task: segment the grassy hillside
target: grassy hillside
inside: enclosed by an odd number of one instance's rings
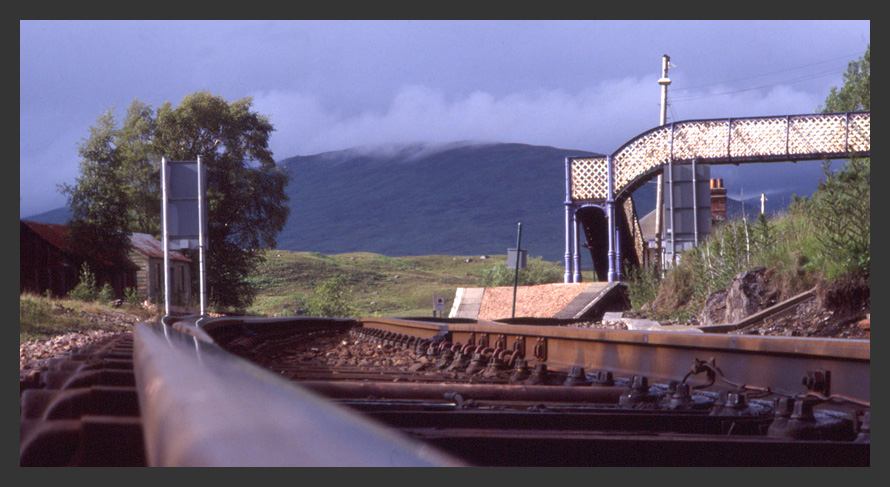
[[[254,304],[248,311],[255,314],[269,316],[295,315],[307,312],[310,301],[314,298],[316,289],[326,281],[338,275],[343,276],[351,298],[354,316],[432,316],[434,297],[445,297],[445,316],[451,310],[456,288],[478,286],[487,270],[506,261],[506,255],[474,256],[427,255],[394,258],[366,252],[331,255],[280,250],[272,250],[267,253],[267,260],[252,279],[259,292]],[[559,277],[564,270],[559,264],[541,261],[539,265],[551,267]]]
[[[286,226],[277,237],[278,248],[294,251],[310,251],[334,254],[363,251],[391,256],[500,254],[515,245],[517,223],[523,223],[523,248],[528,248],[530,256],[542,256],[550,262],[561,262],[564,252],[565,157],[591,155],[587,152],[517,144],[482,144],[429,147],[410,146],[389,152],[363,152],[352,150],[285,159],[280,164],[290,172],[292,179],[287,189],[291,210]]]

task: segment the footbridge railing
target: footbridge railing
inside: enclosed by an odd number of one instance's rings
[[[870,112],[839,113],[700,120],[676,122],[656,127],[633,138],[609,156],[566,158],[566,282],[579,280],[577,224],[574,213],[579,207],[592,204],[604,206],[609,223],[609,246],[610,282],[618,267],[615,256],[615,202],[636,189],[646,181],[674,164],[729,164],[817,160],[870,156]],[[571,246],[575,246],[573,267]]]

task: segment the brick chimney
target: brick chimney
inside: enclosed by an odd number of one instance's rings
[[[722,222],[726,221],[726,190],[723,186],[723,179],[710,179],[711,207],[711,216],[712,222]]]

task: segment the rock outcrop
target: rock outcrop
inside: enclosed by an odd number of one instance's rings
[[[769,289],[767,285],[767,270],[763,267],[758,267],[738,274],[734,277],[728,289],[716,291],[707,297],[699,319],[701,325],[731,324],[736,323],[749,316],[776,303],[777,295],[775,291]]]

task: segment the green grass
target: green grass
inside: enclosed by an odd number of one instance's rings
[[[246,310],[249,314],[260,316],[290,316],[307,313],[319,287],[337,275],[342,276],[348,289],[353,314],[357,317],[432,316],[435,297],[445,298],[444,315],[450,311],[457,287],[480,287],[484,277],[493,267],[506,265],[506,255],[476,256],[427,255],[395,258],[367,252],[327,255],[318,253],[272,250],[266,252],[266,260],[248,280],[256,286],[257,294],[253,305]],[[84,314],[125,313],[138,316],[142,320],[157,319],[141,308],[124,305],[118,309],[97,303],[65,299],[53,299],[23,293],[20,297],[20,342],[45,339],[71,332],[95,329],[117,329],[112,325],[88,319]],[[558,282],[562,282],[563,264],[531,259],[538,273],[544,270]],[[584,279],[589,281],[592,273],[585,273]]]
[[[445,315],[450,311],[457,287],[479,287],[487,270],[498,264],[504,265],[507,255],[489,256],[484,259],[477,256],[426,255],[394,258],[366,252],[329,255],[317,253],[272,250],[267,252],[265,261],[250,280],[257,286],[257,298],[247,312],[263,316],[288,316],[307,311],[308,305],[315,295],[315,289],[328,280],[338,275],[343,276],[350,291],[353,309],[356,316],[432,316],[434,297],[445,297]],[[563,265],[551,262],[541,262],[541,266],[553,268],[561,283]]]
[[[120,328],[108,322],[91,320],[87,316],[96,315],[125,313],[141,320],[149,320],[157,318],[151,313],[140,308],[126,305],[119,308],[113,308],[99,303],[65,299],[52,299],[30,294],[21,294],[20,299],[20,344],[33,340],[43,340],[68,333],[91,330],[120,330]]]

